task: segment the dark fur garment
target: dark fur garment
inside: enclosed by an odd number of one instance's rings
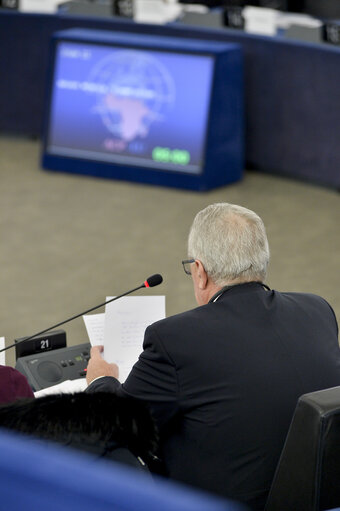
[[[122,398],[112,393],[99,392],[94,394],[80,393],[70,394],[50,395],[36,399],[23,399],[7,405],[0,406],[0,426],[5,428],[32,435],[42,439],[51,440],[63,444],[91,450],[91,446],[98,450],[104,450],[109,451],[123,446],[136,456],[140,458],[151,468],[158,456],[158,434],[157,429],[146,406],[134,399]]]

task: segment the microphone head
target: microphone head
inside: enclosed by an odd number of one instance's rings
[[[158,285],[162,283],[163,279],[161,275],[159,274],[154,274],[147,279],[145,280],[144,285],[146,287],[153,287]]]

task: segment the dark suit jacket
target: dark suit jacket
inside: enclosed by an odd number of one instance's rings
[[[298,398],[302,394],[329,387],[340,385],[340,353],[337,336],[338,330],[334,313],[326,301],[315,295],[266,291],[258,282],[235,286],[227,291],[215,302],[155,323],[146,330],[143,351],[125,383],[121,387],[117,380],[106,377],[93,382],[88,391],[115,389],[120,393],[137,397],[149,402],[162,429],[163,454],[168,475],[176,480],[245,502],[255,509],[262,509]]]

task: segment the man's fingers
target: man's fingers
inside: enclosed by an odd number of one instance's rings
[[[91,358],[98,358],[98,357],[102,358],[101,353],[103,352],[104,348],[104,346],[102,345],[92,346],[90,353],[91,354]]]

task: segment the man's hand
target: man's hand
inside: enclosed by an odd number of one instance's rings
[[[95,379],[99,377],[106,376],[110,376],[114,377],[118,379],[119,373],[119,369],[117,365],[113,363],[110,364],[103,359],[101,355],[103,351],[104,347],[102,346],[95,346],[91,348],[91,357],[88,363],[87,370],[86,378],[88,385]]]

